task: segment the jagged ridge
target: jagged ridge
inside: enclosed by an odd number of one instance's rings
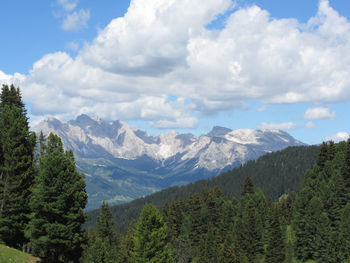
[[[50,118],[38,124],[35,128],[36,133],[42,130],[45,135],[52,132],[61,137],[66,148],[73,150],[76,157],[78,167],[82,172],[86,173],[87,189],[89,196],[89,208],[97,207],[102,200],[108,200],[113,203],[124,202],[159,190],[170,186],[184,184],[208,177],[215,176],[220,172],[237,166],[249,160],[255,159],[264,154],[291,146],[304,145],[299,141],[295,139],[287,133],[279,130],[256,130],[246,129],[234,130],[216,126],[207,134],[198,137],[192,134],[180,134],[175,131],[170,131],[153,137],[144,131],[130,127],[126,122],[120,121],[107,122],[98,118],[92,118],[86,115],[80,115],[74,120],[64,123],[54,118]]]

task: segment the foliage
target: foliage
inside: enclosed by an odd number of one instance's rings
[[[175,262],[172,251],[170,245],[167,241],[167,227],[162,216],[154,205],[146,204],[143,209],[136,225],[136,230],[134,238],[135,242],[135,262],[145,263],[150,262]]]
[[[32,185],[33,185],[35,172],[33,164],[33,157],[35,142],[35,134],[29,131],[28,120],[19,89],[16,89],[12,84],[11,87],[3,85],[1,94],[0,111],[0,239],[8,245],[14,247],[21,248],[28,242],[24,235],[24,230],[29,220],[28,216],[30,213],[29,203]]]
[[[85,216],[83,210],[87,201],[87,195],[85,191],[85,187],[84,176],[78,172],[75,167],[74,157],[71,151],[64,151],[62,143],[58,136],[50,134],[46,148],[46,153],[40,158],[39,173],[36,179],[36,184],[33,190],[33,196],[31,200],[31,210],[32,208],[31,220],[26,230],[27,235],[39,256],[43,258],[45,262],[77,262],[81,255],[84,238],[81,227],[85,220]]]

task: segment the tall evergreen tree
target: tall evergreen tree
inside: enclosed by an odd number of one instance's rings
[[[250,176],[247,176],[245,179],[243,187],[243,190],[241,195],[244,196],[248,194],[253,194],[254,192],[254,186],[252,180]]]
[[[121,239],[119,249],[119,259],[118,257],[119,262],[128,263],[134,263],[134,250],[135,246],[134,239],[135,230],[132,224],[129,224],[129,225],[124,235]]]
[[[324,168],[326,162],[329,158],[328,153],[328,146],[326,142],[323,142],[320,148],[320,149],[317,161],[317,165],[322,169]]]
[[[265,262],[268,263],[279,263],[284,262],[286,255],[285,242],[280,223],[277,207],[275,207],[271,224],[268,228],[269,232],[268,237],[268,241],[266,251]]]
[[[167,240],[167,226],[165,223],[163,218],[156,207],[150,204],[146,204],[143,209],[141,213],[136,226],[135,241],[135,262],[143,263],[154,262],[162,262],[166,263],[171,262],[175,262],[172,250]]]
[[[13,247],[22,248],[27,241],[24,234],[24,230],[29,220],[28,215],[30,214],[29,201],[35,173],[33,163],[33,158],[35,143],[35,134],[29,131],[28,119],[26,116],[26,110],[22,101],[20,91],[12,85],[11,86],[3,85],[1,94],[0,109],[0,239],[8,245]]]
[[[85,216],[83,210],[87,202],[87,196],[85,188],[84,176],[77,171],[75,165],[74,157],[72,151],[64,151],[61,140],[57,135],[49,134],[46,153],[40,160],[39,173],[36,179],[36,185],[33,190],[33,196],[31,201],[32,215],[26,233],[34,247],[39,251],[38,256],[42,257],[45,262],[55,263],[58,262],[78,262],[82,251],[82,244],[84,237],[81,227],[85,220]]]
[[[344,256],[344,259],[350,260],[350,203],[348,203],[344,209],[340,226],[340,233],[342,241],[342,252]]]
[[[103,202],[100,210],[100,214],[97,221],[97,236],[95,242],[93,245],[93,249],[91,249],[92,254],[91,255],[91,261],[95,263],[113,263],[118,262],[118,253],[117,249],[118,243],[117,236],[115,232],[115,223],[108,205],[106,202]]]
[[[243,219],[244,233],[244,250],[249,261],[250,262],[256,262],[258,255],[263,253],[263,249],[262,238],[261,233],[259,233],[259,227],[257,219],[257,212],[253,200],[249,200],[244,211],[242,219]]]

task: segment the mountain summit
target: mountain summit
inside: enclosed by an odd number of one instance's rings
[[[87,175],[86,179],[89,198],[89,208],[98,207],[101,200],[108,200],[115,203],[128,201],[133,199],[173,185],[179,185],[214,176],[220,172],[237,166],[249,160],[255,159],[268,152],[280,150],[289,146],[304,145],[299,141],[295,139],[287,133],[280,130],[256,130],[246,129],[232,130],[227,128],[215,126],[209,133],[198,137],[192,134],[180,134],[175,131],[171,131],[153,137],[144,131],[130,127],[126,122],[120,121],[107,122],[98,118],[92,118],[87,115],[80,115],[74,120],[64,123],[54,118],[50,118],[40,123],[33,129],[37,132],[43,131],[46,136],[51,132],[57,134],[62,138],[65,148],[73,150],[76,157],[78,168]]]

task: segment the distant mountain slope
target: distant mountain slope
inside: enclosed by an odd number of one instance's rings
[[[65,148],[73,150],[76,158],[78,168],[86,174],[87,190],[89,197],[88,209],[99,207],[102,200],[106,200],[112,203],[119,203],[126,202],[171,186],[186,184],[201,179],[211,177],[256,158],[266,153],[283,149],[289,146],[304,145],[300,141],[296,140],[287,133],[279,130],[251,130],[247,129],[233,130],[221,127],[215,127],[208,134],[197,137],[192,134],[179,134],[175,131],[170,131],[165,134],[152,136],[141,130],[130,127],[127,123],[120,121],[107,122],[98,118],[92,118],[86,115],[80,115],[74,120],[64,123],[54,118],[50,118],[38,124],[35,128],[36,133],[42,130],[45,135],[52,132],[62,137]]]
[[[227,196],[233,196],[238,197],[241,193],[241,191],[245,177],[249,175],[252,179],[255,186],[261,188],[265,195],[275,200],[285,193],[298,190],[301,186],[306,170],[312,168],[316,161],[319,149],[319,146],[300,146],[296,147],[289,147],[283,150],[267,154],[254,161],[250,161],[239,167],[231,170],[211,179],[197,181],[188,185],[179,187],[172,187],[142,198],[137,199],[129,203],[120,205],[112,206],[111,209],[114,217],[117,223],[117,229],[120,233],[124,230],[130,220],[135,220],[138,216],[144,204],[151,203],[161,208],[165,201],[172,201],[181,198],[187,197],[190,193],[201,192],[206,188],[211,188],[215,186],[219,186]],[[89,212],[86,226],[95,226],[99,211],[95,210]]]

